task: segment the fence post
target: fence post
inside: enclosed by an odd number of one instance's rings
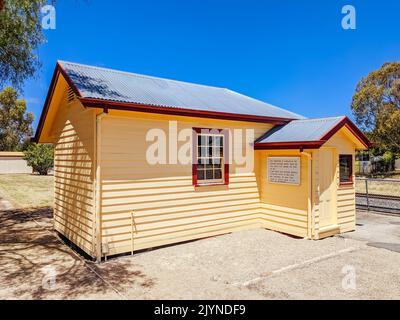
[[[368,180],[366,177],[365,182],[366,195],[367,207],[368,212],[370,209],[369,203],[369,199],[368,184]]]

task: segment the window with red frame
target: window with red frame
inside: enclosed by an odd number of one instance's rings
[[[229,169],[225,162],[225,157],[226,135],[223,130],[201,129],[195,129],[196,136],[195,139],[196,143],[195,147],[196,149],[193,169],[194,185],[220,184],[227,184],[227,175],[225,174]]]
[[[353,159],[352,155],[339,155],[339,164],[340,168],[339,172],[340,178],[340,183],[343,184],[349,184],[353,182]]]

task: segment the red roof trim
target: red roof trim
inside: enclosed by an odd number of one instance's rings
[[[34,142],[38,142],[43,128],[45,119],[47,115],[50,103],[52,99],[55,87],[56,84],[60,73],[60,70],[57,65],[53,73],[52,79],[50,85],[46,98],[44,106],[39,120],[38,125],[35,136],[31,139],[33,143]]]
[[[330,130],[323,135],[320,139],[320,141],[324,140],[325,141],[329,140],[330,138],[344,126],[363,144],[366,148],[370,148],[372,145],[372,143],[358,127],[346,116],[341,120],[341,121]]]
[[[79,97],[82,97],[82,95],[81,93],[75,84],[65,70],[59,62],[57,62],[57,66],[62,74],[66,80],[68,84],[73,90],[75,94]]]
[[[255,150],[281,149],[318,149],[332,137],[336,133],[344,126],[351,131],[351,132],[366,148],[370,148],[372,145],[372,143],[350,119],[346,116],[337,124],[331,129],[322,135],[320,139],[315,141],[299,141],[279,142],[255,143]]]
[[[62,67],[60,63],[57,62],[51,81],[49,89],[46,98],[41,115],[39,121],[35,136],[31,139],[33,143],[34,142],[38,142],[41,134],[48,111],[54,92],[56,84],[60,74],[62,74],[65,79],[70,87],[72,88],[74,92],[78,97],[82,96],[79,90],[71,79],[66,72]]]
[[[79,98],[85,107],[104,108],[105,105],[110,109],[128,111],[132,111],[163,114],[183,116],[218,119],[238,121],[255,122],[264,123],[285,124],[294,119],[260,116],[235,114],[233,113],[217,112],[200,110],[177,108],[149,105],[134,103],[122,102],[90,98]]]
[[[293,142],[280,142],[260,143],[256,143],[254,147],[255,150],[261,150],[282,149],[318,149],[327,141],[297,141]]]

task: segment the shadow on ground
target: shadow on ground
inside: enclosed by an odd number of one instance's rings
[[[99,266],[89,261],[85,261],[75,253],[64,243],[60,239],[53,230],[52,221],[52,207],[10,210],[0,212],[0,299],[58,299],[121,298],[125,287],[147,287],[153,285],[154,280],[149,278],[130,260],[122,260],[117,263],[107,263]]]

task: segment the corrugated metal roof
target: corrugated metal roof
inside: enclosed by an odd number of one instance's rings
[[[156,106],[197,110],[238,114],[293,119],[304,119],[304,117],[286,110],[249,97],[227,89],[172,80],[96,67],[62,61],[58,62],[70,78],[74,83],[84,98],[91,98]]]
[[[325,134],[335,127],[339,122],[345,118],[343,115],[339,117],[334,117],[314,119],[294,120],[289,123],[285,125],[277,126],[270,130],[264,135],[257,140],[256,143],[273,143],[282,142],[319,141],[323,136]]]

